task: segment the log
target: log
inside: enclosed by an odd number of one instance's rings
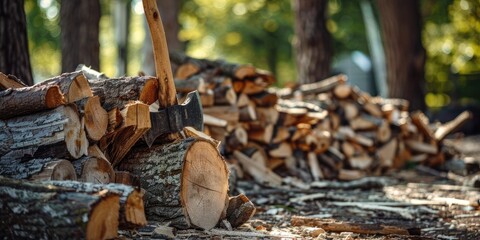
[[[436,140],[434,134],[432,130],[428,125],[429,125],[429,121],[427,116],[426,115],[419,111],[417,111],[411,114],[411,120],[412,122],[424,136],[428,137],[429,140]]]
[[[252,160],[256,162],[258,164],[266,167],[269,159],[267,154],[263,146],[259,144],[252,142],[248,142],[246,147],[243,148],[239,151],[244,154]]]
[[[133,101],[140,101],[148,105],[154,103],[158,98],[158,90],[159,88],[157,79],[155,77],[147,76],[143,76],[139,77],[125,77],[113,79],[101,79],[93,81],[90,81],[91,88],[95,96],[99,96],[103,108],[107,111],[117,108],[121,110],[124,106]]]
[[[140,181],[138,176],[134,175],[127,171],[115,171],[115,183],[138,187],[140,186]]]
[[[188,127],[184,127],[183,132],[186,138],[193,138],[199,140],[203,140],[207,141],[211,143],[218,149],[220,149],[220,146],[221,142],[213,138],[209,135],[195,129],[195,128],[186,126]]]
[[[122,117],[124,119],[119,129],[102,137],[99,143],[99,147],[105,152],[108,159],[111,162],[112,166],[116,166],[124,157],[138,140],[142,137],[145,132],[151,128],[150,114],[148,105],[138,102],[130,104],[127,104],[121,112]]]
[[[439,150],[437,145],[433,144],[426,143],[412,139],[407,139],[405,142],[406,145],[412,150],[416,152],[422,153],[433,154],[437,154]]]
[[[251,95],[260,93],[264,91],[266,87],[266,86],[262,84],[258,84],[254,81],[250,80],[248,80],[247,79],[243,81],[244,85],[242,89],[242,93],[247,95]]]
[[[79,181],[95,183],[100,183],[104,184],[116,181],[115,180],[115,172],[113,169],[111,164],[105,159],[93,157],[88,157],[86,156],[72,162],[75,169],[76,174]]]
[[[237,95],[231,86],[221,86],[214,89],[214,104],[217,105],[234,105],[237,101]]]
[[[239,120],[239,109],[235,106],[215,106],[211,107],[203,108],[203,113],[218,118],[223,119],[229,122],[238,122]]]
[[[113,132],[116,129],[120,127],[123,121],[123,117],[119,109],[117,108],[113,108],[112,110],[108,111],[108,118],[107,131],[105,132],[109,133]]]
[[[306,226],[319,227],[323,229],[328,232],[352,232],[362,234],[381,234],[386,235],[390,234],[407,235],[420,235],[420,229],[416,227],[395,226],[391,225],[381,224],[355,223],[338,221],[331,219],[308,218],[308,217],[293,216],[291,219],[292,226]]]
[[[33,86],[53,86],[58,85],[61,91],[64,96],[66,103],[72,103],[76,101],[80,100],[84,98],[93,96],[93,94],[88,81],[84,76],[82,71],[77,71],[69,73],[64,73],[59,76],[54,77],[41,82]]]
[[[243,122],[246,122],[253,121],[257,120],[257,114],[255,110],[255,107],[251,105],[247,105],[239,109],[239,120]]]
[[[276,124],[278,119],[279,119],[279,113],[275,108],[269,107],[257,107],[255,108],[257,120],[264,124]]]
[[[58,158],[77,159],[87,154],[88,144],[84,129],[77,112],[74,106],[66,105],[50,110],[29,115],[9,119],[5,121],[0,121],[0,159],[6,159],[11,158],[15,159],[28,158],[38,158],[54,156]]]
[[[239,151],[234,151],[233,155],[240,163],[245,171],[255,179],[255,181],[261,184],[265,184],[269,186],[275,187],[279,187],[282,182],[282,178],[272,171],[265,166],[265,165],[253,160],[246,155]]]
[[[269,144],[271,142],[273,134],[274,126],[273,124],[269,124],[263,127],[263,129],[249,130],[248,133],[248,139],[252,141],[254,141],[265,144]]]
[[[263,107],[274,107],[278,100],[278,96],[276,94],[265,91],[262,91],[262,92],[255,94],[249,96],[251,101],[255,103],[256,106]]]
[[[163,145],[155,145],[151,148],[141,147],[133,148],[129,154],[119,166],[119,170],[129,171],[134,174],[142,176],[141,180],[142,188],[146,189],[145,202],[147,217],[152,220],[168,220],[174,226],[179,228],[198,227],[202,229],[211,229],[217,224],[224,210],[228,187],[228,174],[225,162],[214,145],[207,141],[189,138]]]
[[[112,183],[108,184],[101,184],[87,183],[75,181],[48,181],[44,183],[58,187],[74,189],[78,193],[94,194],[106,190],[110,191],[119,195],[120,212],[119,213],[119,225],[121,229],[141,227],[147,225],[147,220],[145,216],[143,198],[144,194],[141,189],[121,184],[116,184]]]
[[[337,180],[347,181],[358,180],[365,177],[366,175],[365,171],[359,170],[354,170],[340,169],[337,178],[339,179]]]
[[[0,90],[4,90],[10,88],[18,88],[27,87],[27,85],[26,85],[15,77],[11,75],[8,76],[1,72],[0,73]]]
[[[201,93],[205,93],[207,89],[207,84],[202,76],[196,76],[194,77],[183,80],[175,80],[175,86],[178,93],[188,93],[192,91],[198,90],[200,94]]]
[[[376,153],[380,161],[380,166],[384,167],[389,168],[393,167],[394,163],[394,159],[397,153],[397,140],[398,139],[394,138],[388,142],[378,149]]]
[[[210,126],[221,127],[227,127],[228,123],[226,120],[220,118],[214,117],[210,115],[206,114],[203,114],[204,125]]]
[[[205,93],[201,93],[200,95],[200,99],[202,104],[202,107],[210,107],[214,105],[214,94],[213,90],[209,89],[207,89]]]
[[[350,85],[344,84],[339,84],[341,85],[337,85],[333,90],[333,93],[336,98],[340,99],[344,99],[348,98],[351,94],[352,93],[352,89]]]
[[[109,116],[107,112],[101,105],[99,96],[93,96],[75,102],[80,114],[80,116],[84,121],[86,133],[88,138],[94,142],[100,140],[105,134],[107,130],[109,122]]]
[[[285,158],[292,155],[293,152],[291,144],[290,144],[286,142],[283,142],[275,146],[268,151],[268,155],[271,157],[276,158]]]
[[[85,77],[90,81],[95,80],[106,79],[108,78],[105,74],[91,68],[86,66],[83,64],[79,64],[76,69],[76,71],[82,71]]]
[[[6,237],[17,239],[108,239],[117,238],[119,209],[119,196],[109,191],[101,191],[94,194],[78,193],[73,189],[56,187],[51,185],[26,182],[0,177],[0,201],[3,206],[10,206],[0,208],[0,216],[10,216],[0,221],[0,235]]]
[[[313,152],[308,152],[307,155],[308,164],[310,169],[311,174],[313,177],[314,181],[317,181],[325,178],[323,173],[320,167],[318,162],[317,155]]]
[[[16,159],[4,159],[0,160],[0,175],[11,178],[18,179],[38,180],[42,181],[47,180],[76,180],[77,178],[74,167],[69,161],[61,159],[51,158],[40,158],[26,161],[20,161]]]
[[[240,194],[240,195],[229,198],[228,207],[226,211],[227,219],[231,225],[231,226],[235,228],[240,226],[248,221],[255,213],[256,209],[254,205],[244,194]]]
[[[344,84],[347,80],[347,76],[342,74],[340,74],[320,81],[315,83],[301,85],[298,89],[298,91],[300,91],[303,96],[317,94],[329,91],[336,87],[337,85]],[[283,98],[289,98],[293,97],[293,91],[289,91],[291,92],[284,94],[279,97]]]
[[[229,149],[236,149],[241,148],[247,145],[248,139],[248,135],[245,129],[241,127],[237,127],[227,136],[226,141],[226,143],[229,147]]]
[[[441,141],[449,134],[459,128],[465,123],[469,120],[472,119],[472,114],[468,111],[464,111],[458,116],[453,120],[444,124],[437,128],[434,134],[434,136],[437,141]]]
[[[18,116],[31,114],[42,111],[55,108],[65,103],[65,100],[58,86],[55,85],[51,86],[33,86],[29,87],[13,88],[2,91],[0,91],[0,97],[2,104],[0,104],[0,119],[6,119]]]

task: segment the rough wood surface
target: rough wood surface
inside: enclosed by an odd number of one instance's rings
[[[127,77],[108,79],[101,79],[90,81],[90,84],[94,95],[99,96],[102,103],[102,107],[107,111],[110,111],[115,108],[122,109],[127,104],[133,101],[137,101],[137,100],[149,105],[155,102],[158,98],[158,82],[156,78],[149,76],[141,76],[137,77]]]
[[[167,221],[173,226],[181,228],[196,227],[207,229],[213,228],[217,224],[224,209],[228,185],[228,175],[225,162],[214,145],[207,141],[190,138],[163,145],[155,145],[151,148],[143,147],[133,148],[131,152],[121,163],[118,168],[141,176],[141,186],[146,190],[145,199],[146,212],[149,219]]]
[[[101,105],[99,96],[93,96],[75,102],[80,114],[80,116],[83,120],[87,136],[91,141],[95,142],[101,139],[106,133],[109,121],[109,117],[107,112]]]
[[[4,89],[13,88],[19,88],[26,87],[26,85],[22,82],[14,77],[12,77],[8,76],[1,72],[0,73],[0,90]]]
[[[49,157],[54,156],[60,158],[76,159],[87,153],[88,143],[83,126],[79,118],[78,113],[74,107],[68,105],[61,106],[51,110],[9,119],[5,121],[0,121],[0,159],[15,158],[15,159],[39,157]]]
[[[0,208],[0,215],[9,217],[3,218],[0,222],[0,235],[7,238],[16,239],[108,239],[117,237],[119,208],[119,195],[107,191],[103,191],[93,194],[77,193],[72,189],[60,188],[45,184],[35,183],[31,183],[0,177],[0,201],[2,206],[10,206]]]
[[[147,222],[144,211],[143,195],[144,194],[141,189],[121,184],[109,183],[111,184],[98,184],[73,181],[48,181],[44,183],[60,187],[73,189],[77,192],[82,193],[94,194],[103,190],[107,190],[119,194],[120,211],[119,218],[120,228],[133,228],[143,226],[147,224]]]
[[[79,181],[95,183],[101,183],[105,184],[115,181],[115,173],[110,163],[105,159],[93,157],[88,157],[86,156],[72,162]]]
[[[44,180],[76,180],[77,178],[74,167],[69,161],[60,159],[50,158],[42,158],[38,159],[34,159],[26,161],[22,161],[15,159],[0,159],[0,175],[16,179]]]
[[[80,100],[84,98],[93,96],[92,92],[90,88],[89,83],[81,71],[75,71],[77,72],[65,73],[60,75],[46,80],[39,83],[33,86],[51,86],[58,85],[65,98],[66,103],[72,103],[76,101]]]
[[[44,110],[55,108],[66,102],[58,86],[54,85],[55,86],[37,86],[17,88],[8,89],[0,92],[0,99],[2,104],[0,104],[0,119],[6,119],[18,116],[30,114]]]

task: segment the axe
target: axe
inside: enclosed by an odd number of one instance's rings
[[[151,128],[145,133],[143,137],[149,148],[159,136],[164,136],[168,134],[176,133],[182,131],[184,127],[188,126],[193,127],[198,130],[203,131],[203,113],[200,98],[198,91],[193,91],[188,93],[184,102],[179,105],[173,105],[164,109],[161,109],[156,112],[150,112]]]
[[[159,11],[155,0],[142,0],[145,14],[151,35],[155,64],[156,75],[159,85],[158,99],[159,107],[159,111],[150,113],[152,128],[144,135],[144,139],[150,147],[158,136],[164,135],[168,139],[180,138],[179,132],[183,130],[183,127],[188,126],[194,127],[198,130],[202,130],[203,126],[203,114],[199,96],[197,92],[192,92],[188,94],[184,103],[179,106],[176,96],[176,92],[165,34]]]

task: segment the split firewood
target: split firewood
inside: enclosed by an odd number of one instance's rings
[[[226,120],[220,118],[214,117],[210,115],[206,114],[203,114],[203,116],[204,124],[208,126],[223,127],[227,127],[228,123]]]
[[[318,160],[317,155],[313,152],[309,152],[307,155],[308,162],[312,176],[314,181],[318,181],[325,178],[323,173],[318,162]]]
[[[101,105],[99,96],[93,96],[75,102],[75,104],[79,110],[80,116],[84,123],[87,136],[91,141],[95,142],[101,139],[105,134],[108,128],[109,118],[108,114]]]
[[[246,122],[253,121],[257,120],[257,113],[255,109],[252,105],[247,105],[239,109],[239,121]]]
[[[277,158],[285,158],[292,155],[292,151],[293,152],[291,144],[287,143],[288,142],[284,142],[273,146],[268,152],[268,154],[270,157]]]
[[[274,107],[278,100],[278,96],[276,94],[268,92],[269,91],[263,91],[257,94],[249,95],[249,99],[253,102],[254,102],[256,106],[263,107]]]
[[[259,164],[266,167],[269,159],[267,154],[265,150],[262,145],[252,142],[248,142],[247,146],[241,149],[240,152],[241,152],[254,161]]]
[[[254,141],[265,144],[269,144],[271,142],[273,134],[274,129],[274,125],[272,124],[268,124],[262,129],[249,130],[248,133],[248,139]]]
[[[140,186],[140,182],[139,177],[127,171],[115,171],[115,183],[123,184],[131,186],[138,187]]]
[[[112,183],[108,184],[100,184],[86,183],[74,181],[48,181],[44,183],[47,184],[63,188],[75,189],[75,192],[82,193],[92,194],[107,190],[111,192],[116,193],[120,196],[119,202],[120,206],[119,219],[119,226],[121,229],[130,228],[134,228],[144,226],[147,224],[147,220],[145,216],[143,198],[144,194],[141,189],[121,184],[116,184]]]
[[[394,164],[394,159],[397,153],[397,140],[398,139],[394,138],[388,142],[378,149],[376,153],[380,161],[380,166],[389,168],[393,166]]]
[[[234,105],[237,101],[237,95],[231,86],[222,86],[218,87],[213,90],[214,94],[214,104],[217,105]]]
[[[420,235],[420,229],[416,227],[395,226],[391,225],[380,224],[356,223],[336,221],[332,219],[324,219],[303,217],[297,216],[293,216],[291,220],[292,226],[310,226],[319,227],[323,229],[328,232],[351,232],[363,234],[379,234],[386,235],[390,234],[407,235]]]
[[[0,90],[3,90],[11,88],[20,88],[27,87],[26,85],[15,77],[10,75],[10,76],[5,75],[4,73],[0,72]]]
[[[343,84],[347,81],[347,79],[346,75],[340,74],[317,82],[315,83],[305,84],[300,86],[298,90],[300,91],[303,96],[308,95],[317,94],[332,90],[334,88],[338,85]],[[279,95],[283,98],[290,98],[293,96],[293,92],[291,92],[283,95]]]
[[[174,226],[179,228],[198,227],[202,229],[211,229],[217,224],[224,210],[228,187],[228,172],[225,162],[214,145],[207,141],[190,138],[162,145],[155,145],[151,148],[143,147],[133,148],[129,154],[119,165],[119,170],[127,171],[140,176],[141,186],[146,190],[145,197],[145,202],[147,217],[152,220],[167,220]]]
[[[0,159],[0,175],[11,178],[17,179],[40,180],[38,181],[51,180],[76,180],[77,178],[74,167],[69,161],[61,159],[51,158],[41,158],[37,159],[33,159],[26,161],[21,161],[17,159]]]
[[[62,93],[57,85],[53,85],[51,86],[36,86],[15,88],[11,88],[0,92],[0,99],[2,99],[2,104],[0,104],[0,119],[6,119],[18,116],[31,114],[42,111],[55,108],[66,103]]]
[[[412,112],[411,117],[412,123],[416,126],[421,133],[428,137],[428,139],[432,140],[436,140],[434,134],[432,130],[428,125],[429,125],[429,121],[427,117],[422,112],[418,111],[413,113]]]
[[[88,142],[82,123],[74,106],[66,105],[51,110],[9,119],[5,121],[0,121],[0,159],[6,159],[11,158],[15,159],[28,158],[38,158],[54,156],[58,158],[76,159],[87,154]]]
[[[351,94],[352,90],[351,86],[346,84],[339,84],[341,85],[337,85],[333,90],[333,93],[335,97],[340,99],[344,99],[348,98]]]
[[[221,142],[202,132],[195,129],[196,128],[190,127],[185,127],[183,130],[185,137],[190,138],[194,138],[198,140],[203,140],[211,142],[217,149],[220,149],[220,146]]]
[[[117,238],[119,210],[119,195],[106,190],[89,194],[85,193],[77,193],[74,189],[57,187],[46,184],[26,182],[0,177],[0,194],[3,204],[10,206],[6,208],[0,208],[0,214],[3,216],[10,216],[0,222],[0,235],[15,238],[26,238],[49,239],[53,238],[66,239],[108,239]],[[38,221],[42,219],[45,221]]]
[[[83,64],[79,64],[76,69],[76,71],[82,71],[84,75],[87,79],[91,81],[94,80],[106,79],[108,78],[105,74],[91,68],[86,66]]]
[[[186,93],[197,90],[201,93],[205,93],[207,90],[208,86],[203,77],[199,76],[194,77],[183,80],[175,80],[175,84],[176,90],[180,93]]]
[[[122,125],[118,129],[111,133],[106,134],[99,142],[99,147],[105,152],[108,159],[114,167],[117,165],[143,135],[151,127],[149,107],[145,104],[137,102],[138,103],[127,104],[121,112],[123,119]]]
[[[235,123],[239,121],[239,109],[235,106],[214,106],[212,107],[208,107],[203,109],[204,114],[210,115],[217,118],[223,119],[229,122],[235,122]]]
[[[412,139],[407,139],[405,142],[405,144],[412,150],[421,153],[434,154],[438,153],[438,148],[437,146],[432,144],[426,143]]]
[[[227,219],[231,225],[231,226],[235,228],[240,226],[244,223],[248,221],[255,213],[256,209],[254,205],[244,194],[240,194],[240,195],[229,198],[228,207],[226,211],[226,215]]]
[[[214,94],[213,90],[209,89],[207,89],[205,93],[201,93],[200,96],[201,101],[202,105],[202,107],[210,107],[214,105]]]
[[[444,124],[437,128],[434,134],[436,140],[438,141],[442,141],[447,135],[461,127],[462,125],[472,118],[472,114],[468,111],[464,111],[458,116],[453,120]]]
[[[344,169],[340,169],[337,177],[339,180],[348,181],[357,180],[366,177],[366,172],[361,170],[354,170]]]
[[[263,123],[264,124],[276,124],[279,117],[279,113],[275,108],[267,107],[256,107],[255,109],[257,120]]]
[[[61,91],[64,96],[66,103],[72,103],[76,101],[80,100],[84,98],[93,96],[92,91],[87,80],[82,71],[78,71],[70,73],[64,73],[59,76],[54,77],[41,82],[33,86],[53,86],[58,85]]]
[[[108,111],[108,120],[107,131],[105,132],[109,133],[113,132],[116,129],[120,127],[123,122],[123,117],[119,109],[117,108],[113,108],[112,110]]]
[[[113,169],[111,164],[105,159],[93,157],[83,157],[79,159],[72,162],[79,181],[95,183],[100,183],[104,184],[116,181],[115,180],[115,172]]]
[[[94,95],[100,97],[100,101],[102,102],[102,106],[107,112],[115,108],[122,109],[124,106],[133,101],[140,101],[148,105],[154,103],[158,98],[158,90],[159,88],[157,79],[150,76],[144,76],[142,77],[126,77],[115,79],[102,79],[91,81],[89,82]]]
[[[241,148],[247,145],[248,137],[248,135],[245,129],[241,127],[237,127],[227,136],[226,141],[227,146],[231,149],[236,149]]]
[[[265,166],[265,165],[253,160],[246,155],[239,151],[234,151],[233,155],[240,163],[245,171],[255,179],[255,181],[261,184],[266,184],[273,187],[277,187],[281,185],[283,179]]]

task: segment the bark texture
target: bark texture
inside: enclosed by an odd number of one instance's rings
[[[139,188],[135,188],[127,185],[110,183],[111,184],[100,184],[88,183],[73,181],[47,181],[46,184],[50,184],[58,187],[75,189],[76,192],[92,194],[99,192],[105,189],[120,194],[120,215],[119,219],[121,228],[137,227],[146,225],[147,221],[145,217],[143,199],[143,192]]]
[[[95,183],[106,184],[112,182],[114,182],[115,178],[115,173],[110,163],[106,160],[101,158],[89,157],[86,156],[72,162],[73,165],[78,178],[81,181]]]
[[[140,176],[141,185],[146,191],[145,198],[146,212],[151,220],[169,221],[173,227],[186,228],[194,226],[206,229],[214,227],[220,218],[224,208],[228,185],[226,165],[214,146],[208,142],[189,138],[169,144],[152,146],[152,148],[142,147],[134,148],[131,152],[119,166],[119,170],[124,170]],[[192,167],[192,162],[204,164],[203,168],[199,169]],[[193,156],[188,154],[201,154]],[[202,148],[201,153],[198,147]]]
[[[29,56],[26,22],[26,18],[24,8],[24,0],[11,0],[9,1],[2,1],[0,4],[0,71],[4,73],[13,75],[21,79],[23,83],[30,86],[33,85],[33,80]]]
[[[403,0],[383,1],[379,0],[377,3],[379,9],[387,62],[387,80],[389,88],[389,97],[407,99],[410,103],[410,110],[425,110],[426,105],[424,101],[425,89],[424,69],[426,54],[421,41],[421,26],[420,3],[415,0]]]
[[[295,34],[297,39],[294,45],[296,52],[296,60],[298,72],[298,80],[300,84],[316,82],[325,78],[329,75],[331,60],[333,53],[331,43],[331,36],[326,26],[327,10],[328,9],[327,0],[293,0],[293,8],[295,15]]]
[[[59,188],[44,184],[24,182],[16,180],[0,177],[0,211],[0,215],[9,217],[3,217],[0,221],[0,235],[8,239],[108,239],[117,237],[119,204],[119,196],[106,191],[99,194],[94,194],[76,193],[73,189]]]
[[[76,101],[80,100],[84,98],[93,96],[89,84],[82,71],[75,71],[77,72],[64,73],[59,76],[54,77],[41,82],[35,85],[38,86],[51,86],[58,85],[65,98],[66,103],[72,103]]]
[[[62,72],[69,72],[74,71],[78,64],[84,64],[98,70],[100,66],[99,57],[99,24],[101,13],[99,0],[85,0],[81,1],[65,0],[61,2],[60,15],[61,36],[62,58]]]
[[[28,161],[20,161],[16,159],[0,159],[0,175],[16,179],[49,180],[77,180],[76,176],[75,171],[72,165],[69,161],[59,159],[51,158],[41,158],[37,159],[33,159]]]
[[[17,116],[26,115],[45,110],[55,108],[66,102],[58,86],[33,86],[31,87],[27,87],[11,89],[8,89],[4,91],[0,91],[0,119],[5,119]]]
[[[16,159],[54,156],[61,158],[76,159],[87,153],[88,144],[83,127],[79,119],[78,114],[74,107],[66,105],[51,110],[9,119],[5,121],[0,121],[0,159],[7,159],[11,158]]]

